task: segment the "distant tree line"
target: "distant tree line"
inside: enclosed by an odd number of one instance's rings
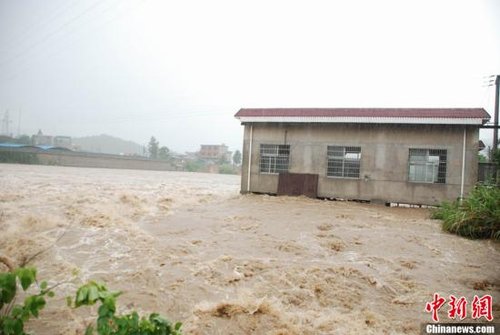
[[[0,143],[12,143],[19,144],[32,145],[32,139],[30,136],[23,134],[16,137],[12,137],[3,135],[0,135]]]
[[[241,163],[242,155],[240,151],[238,150],[236,150],[233,155],[233,161],[234,165],[239,166]]]
[[[164,146],[160,146],[159,141],[153,136],[152,136],[148,144],[148,148],[149,158],[153,159],[168,160],[170,157],[170,151],[168,147]]]
[[[215,171],[224,174],[238,174],[240,170],[239,167],[241,165],[242,155],[240,151],[237,149],[231,157],[223,156],[216,160],[212,161],[207,161],[199,158],[193,159],[180,160],[174,157],[168,147],[159,145],[161,144],[153,135],[149,141],[147,147],[148,158],[152,159],[167,160],[174,164],[179,164],[184,170],[192,172],[207,172],[214,171],[212,166],[216,165]]]
[[[27,152],[18,152],[4,151],[0,151],[0,163],[7,163],[30,164],[39,164],[39,160],[37,155],[35,153]]]

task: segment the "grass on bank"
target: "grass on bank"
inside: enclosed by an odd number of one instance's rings
[[[462,204],[458,200],[451,203],[447,202],[443,202],[440,207],[434,210],[431,218],[443,220],[442,225],[443,230],[460,235],[465,237],[477,239],[482,238],[490,238],[500,240],[500,187],[493,185],[477,185],[469,194],[467,198],[463,199]]]
[[[25,152],[18,152],[0,151],[0,163],[7,163],[30,164],[38,164],[39,162],[37,155],[35,153]]]

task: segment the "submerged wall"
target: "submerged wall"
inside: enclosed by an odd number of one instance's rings
[[[5,149],[1,148],[0,152],[19,153],[28,154],[36,158],[29,162],[18,162],[21,163],[26,163],[48,165],[54,165],[80,167],[110,168],[123,169],[159,170],[175,170],[174,166],[168,162],[159,160],[153,160],[146,158],[131,156],[126,156],[92,153],[78,152],[58,150],[50,151],[44,151],[27,148],[15,149]]]
[[[250,124],[245,125],[241,187],[242,192],[276,193],[279,175],[259,173],[259,156],[260,144],[290,144],[289,172],[319,174],[318,197],[325,197],[353,199],[374,201],[422,204],[437,204],[444,200],[455,200],[460,196],[464,129],[466,129],[465,192],[469,191],[477,181],[479,132],[477,127],[434,125],[394,125],[306,124],[253,123],[253,138],[250,186],[248,189],[248,154],[250,142]],[[408,182],[408,160],[410,148],[437,149],[447,149],[446,184]],[[327,145],[361,146],[360,179],[348,179],[327,177]]]

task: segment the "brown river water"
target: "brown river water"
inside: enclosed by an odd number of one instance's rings
[[[174,321],[182,321],[185,334],[419,334],[421,323],[431,322],[430,314],[423,310],[434,294],[464,296],[470,301],[474,295],[493,295],[493,317],[500,318],[500,244],[492,241],[473,241],[442,232],[439,221],[431,220],[429,209],[387,207],[370,204],[316,200],[300,197],[280,197],[239,194],[240,176],[193,173],[77,168],[0,164],[0,253],[10,257],[18,264],[43,250],[29,264],[38,268],[38,277],[52,284],[62,282],[37,321],[30,322],[29,327],[36,335],[80,334],[95,313],[97,308],[72,310],[66,306],[65,297],[74,294],[78,286],[90,279],[104,282],[110,289],[124,291],[118,301],[120,311],[137,310],[144,314],[156,311]],[[444,306],[439,313],[442,321],[449,322]]]

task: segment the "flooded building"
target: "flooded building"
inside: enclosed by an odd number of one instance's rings
[[[53,139],[53,145],[56,147],[71,149],[73,148],[72,143],[72,138],[68,136],[55,136]]]
[[[36,146],[39,145],[53,145],[53,136],[48,135],[44,135],[40,129],[37,134],[32,136],[32,144]]]
[[[203,159],[216,160],[224,160],[230,162],[231,158],[231,153],[232,152],[228,151],[228,147],[224,144],[218,145],[206,145],[204,144],[200,146],[200,149],[198,153],[199,158]]]
[[[333,108],[307,109],[241,109],[235,116],[244,126],[244,136],[241,193],[248,192],[297,195],[302,194],[317,197],[432,205],[445,200],[454,200],[467,194],[477,181],[478,163],[479,129],[491,116],[482,108],[457,109],[399,108]]]
[[[45,135],[40,129],[37,134],[32,136],[32,144],[36,146],[52,146],[60,148],[72,149],[72,138],[68,136],[57,136]]]

